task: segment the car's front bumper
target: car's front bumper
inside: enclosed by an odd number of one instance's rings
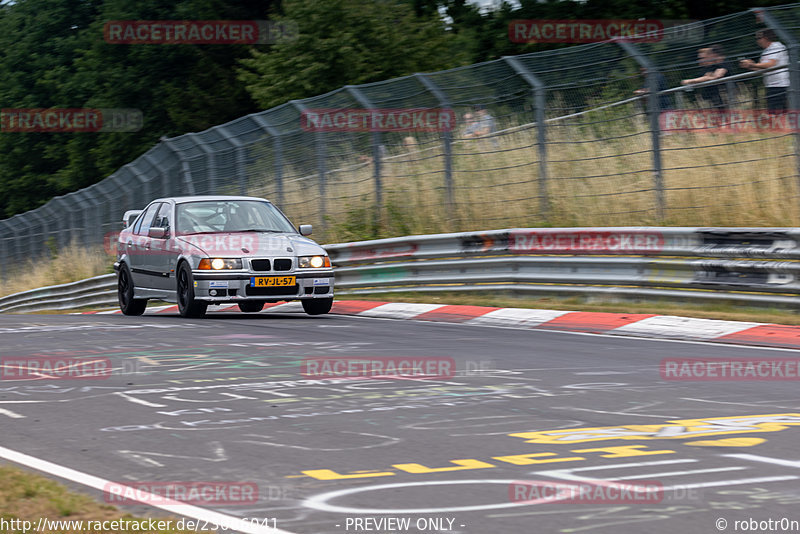
[[[329,270],[306,272],[286,272],[266,274],[241,272],[225,273],[198,271],[193,271],[195,299],[211,303],[234,302],[247,300],[270,301],[322,298],[332,298],[334,290],[334,272]],[[261,287],[256,288],[251,286],[251,278],[256,277],[280,278],[289,276],[295,277],[296,284],[291,286]]]

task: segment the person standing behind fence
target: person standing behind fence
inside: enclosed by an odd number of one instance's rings
[[[755,71],[776,67],[787,67],[789,60],[787,49],[777,38],[773,30],[769,29],[756,31],[756,41],[759,46],[764,49],[757,63],[749,59],[740,60],[740,66],[745,69]],[[764,83],[766,91],[767,107],[772,112],[785,112],[787,91],[790,84],[788,68],[781,68],[774,71],[769,72],[764,75]]]
[[[691,79],[686,79],[681,81],[681,85],[689,85],[716,80],[730,74],[730,67],[725,61],[722,49],[719,45],[712,45],[711,47],[699,49],[697,58],[701,68],[699,77]],[[701,94],[702,98],[710,103],[712,108],[716,111],[722,111],[726,108],[721,95],[719,83],[702,87]]]
[[[667,111],[675,108],[674,103],[673,96],[670,92],[665,94],[659,94],[658,99],[659,111]],[[669,87],[666,78],[662,73],[656,71],[652,74],[655,78],[656,88],[658,92],[666,91]],[[647,80],[648,72],[645,67],[640,67],[640,72],[645,78],[645,86],[635,90],[633,94],[640,95],[645,95],[649,93],[648,83]]]

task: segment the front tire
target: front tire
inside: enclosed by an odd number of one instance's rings
[[[120,267],[118,275],[118,297],[120,309],[124,315],[133,316],[139,316],[143,314],[147,305],[147,299],[134,299],[134,286],[132,277],[129,269],[127,265],[123,263]]]
[[[177,296],[179,312],[182,317],[189,318],[196,318],[203,317],[206,312],[208,304],[207,303],[196,300],[194,290],[194,285],[192,273],[187,263],[182,263],[179,269],[177,279]]]
[[[327,298],[325,299],[307,299],[301,300],[304,311],[310,315],[319,315],[326,314],[332,309],[333,298]]]
[[[262,301],[244,301],[236,303],[241,311],[247,313],[251,313],[260,312],[263,308],[266,302]]]

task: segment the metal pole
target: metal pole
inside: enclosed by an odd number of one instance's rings
[[[320,225],[324,228],[326,223],[325,219],[327,211],[326,208],[326,185],[327,177],[326,160],[327,158],[324,132],[315,132],[315,146],[317,158],[317,162],[319,182],[318,182],[320,198],[319,202],[320,208]],[[301,114],[308,109],[304,102],[293,100],[289,103],[294,106]]]
[[[217,194],[217,170],[215,152],[206,146],[206,144],[201,140],[196,140],[198,134],[187,134],[191,140],[195,143],[206,156],[206,168],[208,172],[208,189],[207,187],[208,194]]]
[[[225,140],[235,147],[236,175],[238,179],[238,187],[240,195],[246,195],[247,191],[246,155],[244,146],[238,139],[227,130],[226,126],[217,126],[215,130],[226,135]]]
[[[659,119],[660,111],[658,82],[658,72],[645,55],[641,53],[635,45],[627,41],[620,40],[616,43],[642,67],[646,70],[647,76],[646,81],[648,89],[647,108],[649,119],[653,152],[654,184],[656,199],[656,217],[659,222],[664,220],[665,199],[660,141],[660,128]]]
[[[545,116],[546,106],[546,85],[537,77],[524,67],[522,63],[516,58],[506,56],[501,58],[525,81],[533,87],[533,92],[536,117],[537,137],[539,160],[539,176],[540,216],[544,221],[548,221],[549,211],[547,157],[546,128]]]
[[[182,152],[174,147],[170,139],[162,139],[162,141],[177,157],[181,163],[181,166],[183,174],[183,180],[186,186],[186,191],[189,196],[193,196],[196,194],[195,190],[190,166],[187,159],[184,157]]]
[[[274,163],[275,173],[276,189],[277,203],[279,207],[283,205],[284,200],[283,177],[283,161],[281,133],[269,123],[263,115],[259,114],[250,115],[255,122],[273,138]]]
[[[750,12],[758,12],[763,19],[764,23],[775,32],[779,39],[786,45],[789,58],[789,67],[790,85],[788,91],[788,97],[791,114],[800,112],[800,69],[798,65],[798,44],[791,33],[778,22],[769,12],[762,8],[751,8]],[[793,137],[793,141],[796,160],[796,166],[798,185],[800,191],[800,129],[795,129]]]
[[[455,208],[452,161],[452,131],[445,131],[443,137],[443,145],[445,161],[445,179],[446,205],[449,219],[453,219]],[[444,109],[450,109],[451,106],[445,93],[433,82],[424,74],[417,73],[414,75],[427,90],[432,93]]]
[[[373,160],[373,173],[374,179],[376,207],[374,215],[375,219],[375,228],[377,229],[380,225],[383,201],[382,200],[382,153],[381,148],[382,144],[381,133],[378,131],[372,131],[371,133]],[[348,84],[345,88],[355,99],[358,103],[366,109],[372,110],[376,109],[373,103],[356,87]]]

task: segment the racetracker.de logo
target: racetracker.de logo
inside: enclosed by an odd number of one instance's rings
[[[47,132],[51,133],[108,132],[138,132],[143,126],[143,114],[139,109],[118,108],[102,109],[84,108],[2,108],[0,112],[0,132]]]
[[[103,357],[68,358],[62,357],[22,357],[5,357],[0,360],[0,380],[17,380],[26,379],[49,380],[106,379],[110,377],[112,369],[109,358]]]
[[[104,498],[105,502],[118,505],[143,503],[152,505],[165,504],[218,505],[248,505],[257,503],[259,496],[259,486],[253,482],[158,481],[148,482],[127,482],[108,482],[104,488]]]
[[[552,503],[573,504],[648,504],[661,502],[664,498],[663,484],[656,481],[637,481],[633,483],[621,481],[608,481],[596,480],[565,483],[540,480],[519,480],[509,485],[509,498],[511,502],[530,502],[534,504]]]
[[[453,130],[456,124],[455,113],[450,109],[312,109],[303,111],[301,115],[301,127],[304,131],[315,132],[385,132],[408,131],[431,132],[448,132]]]
[[[615,19],[597,20],[557,20],[534,19],[530,20],[513,20],[509,23],[508,30],[509,41],[516,43],[586,43],[613,40],[623,40],[635,42],[660,42],[664,36],[664,23],[659,20],[619,20]]]
[[[690,110],[675,110],[662,112],[659,116],[660,129],[663,131],[676,132],[713,133],[755,133],[766,132],[791,133],[800,131],[800,112],[796,111],[777,112],[765,109],[755,110],[733,110],[727,111],[705,110]]]
[[[313,357],[302,360],[301,371],[302,376],[312,378],[372,378],[376,377],[423,378],[452,378],[455,374],[455,362],[453,358],[445,357]]]
[[[271,44],[276,42],[295,38],[298,33],[296,24],[290,21],[275,22],[263,20],[237,21],[229,20],[162,20],[158,21],[146,20],[107,21],[104,26],[104,40],[110,44],[180,44],[191,45],[214,44]]]
[[[682,358],[667,358],[660,361],[660,374],[662,379],[677,381],[800,381],[800,358],[728,358],[724,359],[710,358],[704,359]]]

